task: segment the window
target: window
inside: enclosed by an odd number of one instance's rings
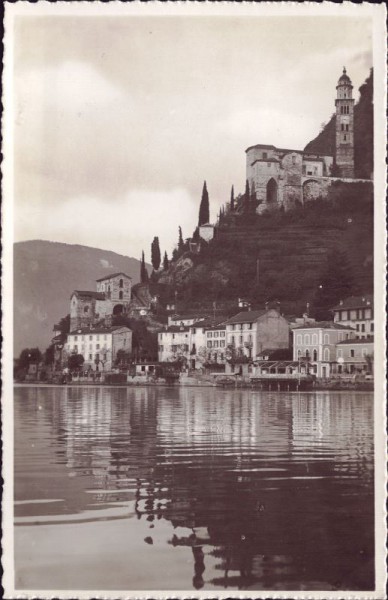
[[[233,336],[231,336],[231,343],[234,347],[235,341],[235,337]]]
[[[314,345],[318,343],[318,338],[317,334],[313,334],[312,337],[312,344]]]
[[[100,348],[100,344],[97,344],[96,347],[97,350],[101,349]]]
[[[225,337],[225,331],[221,331],[220,333],[220,337]]]
[[[296,163],[296,156],[292,156],[292,165],[295,165]]]
[[[360,325],[358,324],[356,324],[356,330],[359,331],[360,329]]]
[[[344,138],[345,143],[347,141],[347,137],[345,133]]]
[[[349,131],[349,126],[347,123],[345,126],[345,130],[348,131]]]
[[[250,333],[248,337],[248,342],[251,343],[252,341],[252,336]]]
[[[219,335],[219,333],[218,332],[214,332],[214,337],[218,337]]]
[[[208,348],[212,348],[212,342],[210,339],[207,343],[207,346]]]
[[[353,358],[354,358],[355,354],[355,350],[354,349],[350,349],[350,357]]]
[[[217,340],[215,341],[214,342],[214,347],[217,348],[219,347],[219,341]]]
[[[89,360],[92,360],[92,354],[89,354]]]
[[[220,340],[220,347],[223,348],[225,347],[225,340]]]
[[[324,344],[328,344],[330,343],[329,340],[329,334],[325,334],[324,337]]]
[[[324,353],[324,361],[329,361],[330,359],[330,353],[328,348],[325,348]]]
[[[361,332],[365,332],[365,324],[361,324]]]
[[[298,334],[297,337],[297,344],[300,345],[302,344],[302,338],[301,334]]]
[[[306,345],[310,345],[310,336],[309,334],[305,334],[304,339],[305,346]]]
[[[232,325],[232,330],[235,330],[235,324]]]
[[[315,348],[313,351],[313,362],[316,362],[317,360],[317,351]]]
[[[93,337],[93,336],[90,335],[89,337],[89,341],[92,341]]]
[[[119,282],[119,287],[122,288],[123,288],[123,279],[120,279]]]
[[[220,360],[223,361],[224,359],[224,353],[220,353]]]
[[[78,347],[76,344],[74,347],[74,352],[77,353],[78,353]]]
[[[264,160],[267,159],[268,155],[267,156],[267,152],[263,152],[263,158]]]
[[[74,336],[74,341],[77,341],[78,340],[78,336]]]
[[[99,353],[96,353],[95,356],[95,360],[98,361],[99,361],[100,358]]]
[[[121,290],[119,293],[119,298],[120,300],[123,299],[123,293]]]
[[[172,334],[172,339],[175,339],[175,334]]]
[[[243,336],[239,336],[239,343],[242,344],[243,342]]]
[[[89,309],[88,305],[87,307],[86,305],[84,308],[84,313],[88,313]]]
[[[342,357],[342,349],[337,349],[337,357],[340,358]]]
[[[375,323],[371,322],[370,327],[370,331],[373,332],[374,332],[374,324]]]

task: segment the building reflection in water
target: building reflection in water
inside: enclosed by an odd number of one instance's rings
[[[327,589],[342,589],[346,564],[352,564],[351,585],[365,589],[373,587],[373,540],[362,532],[373,531],[373,503],[371,479],[373,475],[373,416],[370,398],[349,394],[273,394],[232,390],[185,388],[68,388],[23,390],[29,410],[43,406],[42,418],[49,420],[56,439],[55,450],[58,457],[63,456],[69,473],[88,480],[87,485],[94,490],[93,502],[106,503],[108,490],[110,500],[132,500],[136,517],[147,522],[151,532],[161,519],[171,524],[170,547],[184,546],[191,549],[193,564],[192,586],[196,589],[209,585],[237,588],[280,589],[295,586],[302,581],[323,582]],[[364,514],[356,532],[351,525],[364,499]],[[207,573],[206,564],[209,559],[214,567]]]

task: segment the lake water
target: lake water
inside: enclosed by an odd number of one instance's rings
[[[374,589],[373,440],[373,394],[348,392],[282,393],[196,388],[16,387],[15,392],[15,542],[16,587],[20,589],[151,590],[309,590],[369,590]]]

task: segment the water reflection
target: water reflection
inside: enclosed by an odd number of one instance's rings
[[[146,552],[153,569],[144,574],[147,589],[158,589],[160,536],[165,532],[164,550],[174,562],[178,553],[191,553],[191,575],[171,583],[170,589],[210,588],[270,589],[373,589],[373,431],[372,396],[355,393],[284,394],[192,388],[16,388],[15,393],[15,519],[19,527],[90,521],[119,519],[128,523],[142,555]],[[117,583],[117,589],[124,589],[127,581]]]

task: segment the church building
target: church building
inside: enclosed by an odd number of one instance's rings
[[[312,200],[318,197],[325,197],[333,179],[354,179],[354,100],[352,96],[352,84],[345,67],[336,87],[337,95],[335,100],[336,112],[336,125],[335,156],[310,154],[303,151],[290,149],[278,148],[272,145],[259,144],[249,147],[246,151],[246,178],[260,203],[258,210],[260,212],[273,208],[283,206],[285,210],[292,208],[298,203],[302,204],[308,200]]]

